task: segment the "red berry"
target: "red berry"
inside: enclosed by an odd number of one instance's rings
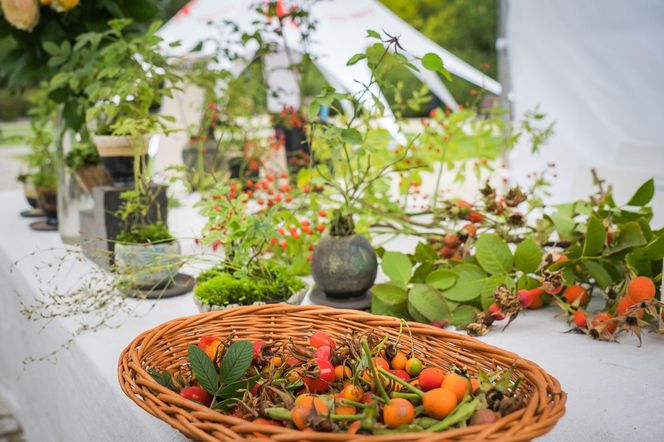
[[[519,290],[518,293],[519,298],[521,305],[522,308],[528,308],[531,304],[533,300],[531,291],[527,290]]]
[[[573,318],[574,322],[577,326],[578,327],[583,328],[587,327],[587,317],[586,313],[580,310],[579,310],[574,313]]]
[[[204,405],[209,407],[212,400],[212,396],[206,391],[202,388],[198,386],[192,386],[184,389],[180,391],[180,395],[185,398],[194,401],[198,402]]]
[[[319,224],[316,226],[316,230],[321,233],[325,230],[325,226],[323,224]]]
[[[505,319],[505,316],[502,314],[501,309],[496,303],[493,303],[488,309],[488,311],[495,319],[499,321]]]
[[[331,350],[329,346],[325,345],[320,347],[315,350],[313,357],[315,359],[322,359],[328,361],[331,359]]]
[[[312,334],[309,340],[310,345],[317,348],[324,346],[328,346],[332,349],[335,349],[335,343],[325,332],[319,331]]]
[[[259,340],[253,342],[253,360],[255,361],[259,358],[262,348],[267,344],[263,341]]]

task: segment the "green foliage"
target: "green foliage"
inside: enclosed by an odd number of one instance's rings
[[[166,225],[159,223],[158,224],[142,225],[132,225],[118,234],[116,238],[116,242],[131,244],[164,243],[174,241],[174,237],[170,233]]]
[[[100,165],[101,161],[97,148],[92,142],[83,142],[74,146],[65,156],[65,163],[70,171],[74,172],[88,166]]]
[[[220,305],[235,304],[248,305],[258,301],[270,302],[287,300],[290,296],[303,288],[304,284],[301,280],[291,274],[287,269],[271,264],[267,264],[262,275],[245,275],[239,274],[226,267],[221,267],[206,271],[199,276],[194,294],[202,303],[213,305]]]

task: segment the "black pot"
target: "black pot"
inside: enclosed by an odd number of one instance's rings
[[[318,288],[331,298],[350,298],[364,295],[373,285],[375,281],[378,267],[377,259],[374,249],[366,238],[358,234],[348,236],[328,236],[322,239],[313,252],[311,266],[313,278]]]
[[[111,177],[114,186],[131,186],[134,182],[134,156],[109,156],[107,157],[101,157],[102,164]],[[147,164],[148,158],[147,154],[142,157],[142,164]]]
[[[189,169],[198,169],[198,156],[200,151],[199,148],[202,147],[202,151],[204,166],[205,173],[213,173],[219,170],[222,165],[222,155],[218,148],[217,142],[213,139],[209,139],[204,142],[203,146],[198,146],[198,141],[195,139],[190,139],[185,148],[183,148],[182,153],[183,164]]]
[[[28,183],[27,183],[23,185],[24,194],[29,205],[33,208],[37,208],[38,206],[38,200],[36,191],[33,185]]]
[[[44,188],[36,188],[38,202],[40,207],[44,213],[47,219],[46,220],[47,224],[52,225],[58,225],[57,214],[57,193],[52,190]]]
[[[306,135],[303,129],[298,127],[286,128],[283,126],[275,126],[275,137],[284,141],[284,146],[286,153],[287,165],[291,176],[295,177],[300,170],[307,167],[310,161],[311,151]]]
[[[244,158],[240,157],[236,157],[229,160],[228,165],[231,178],[236,179],[254,179],[259,177],[259,169],[254,169],[250,168],[248,162]]]

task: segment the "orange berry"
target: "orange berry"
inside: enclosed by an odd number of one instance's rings
[[[350,368],[348,366],[342,365],[338,365],[340,366],[336,366],[334,371],[335,377],[336,382],[345,378],[349,378],[352,376],[352,372]]]
[[[420,387],[423,391],[427,391],[432,390],[436,388],[440,388],[444,380],[445,376],[442,370],[438,368],[434,367],[429,367],[422,370],[419,376]]]
[[[442,419],[451,413],[457,405],[458,401],[455,393],[445,388],[436,388],[425,393],[423,399],[423,405],[425,413],[430,417],[437,419]]]
[[[473,394],[475,394],[479,389],[480,385],[479,380],[475,378],[471,378],[470,383],[471,381],[471,389]]]
[[[600,312],[595,315],[591,322],[592,326],[598,329],[601,333],[606,332],[612,334],[616,331],[617,324],[612,315],[606,312]]]
[[[579,310],[574,313],[573,318],[574,322],[577,326],[578,327],[583,328],[587,327],[587,317],[586,313],[580,310]]]
[[[627,287],[627,294],[636,302],[646,301],[651,299],[655,296],[656,290],[654,283],[651,279],[643,276],[640,276],[635,278],[630,281]]]
[[[351,384],[347,384],[343,389],[341,393],[344,399],[355,401],[357,402],[362,401],[364,396],[364,392],[360,386]]]
[[[398,350],[396,354],[393,359],[392,357],[391,363],[391,367],[392,369],[403,370],[405,369],[408,358],[407,357],[403,352],[399,351]]]
[[[441,385],[442,388],[452,391],[456,396],[458,402],[462,401],[465,396],[469,391],[470,387],[469,379],[455,373],[449,373],[444,379]]]
[[[571,285],[564,290],[563,296],[568,303],[578,305],[585,305],[588,301],[589,297],[588,293],[582,286],[578,285]]]
[[[383,368],[385,370],[389,370],[390,366],[388,362],[384,358],[380,357],[374,357],[373,359],[372,357],[373,364],[377,367]]]
[[[413,420],[415,415],[414,406],[408,400],[401,398],[395,398],[390,401],[390,403],[386,404],[383,409],[383,422],[390,428],[394,428],[411,423]]]

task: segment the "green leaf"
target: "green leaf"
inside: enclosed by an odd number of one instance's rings
[[[219,385],[219,380],[215,366],[205,352],[196,345],[190,345],[188,348],[188,355],[191,368],[195,378],[202,388],[211,394],[215,394]]]
[[[516,268],[526,273],[530,273],[534,272],[539,268],[542,258],[542,251],[538,244],[532,237],[528,237],[517,246],[514,255],[514,263]]]
[[[491,276],[485,280],[482,286],[481,291],[481,305],[484,310],[488,309],[489,306],[495,302],[494,296],[493,295],[497,287],[503,284],[509,288],[514,289],[515,284],[513,278],[508,275],[504,274],[497,274]]]
[[[434,261],[438,258],[437,252],[430,246],[421,242],[417,244],[415,252],[414,257],[417,262]]]
[[[630,199],[627,204],[629,206],[644,206],[648,204],[652,199],[654,195],[655,191],[655,186],[653,177],[640,186],[634,194]]]
[[[42,45],[44,49],[48,54],[52,56],[56,55],[60,53],[60,47],[56,44],[55,43],[50,41],[45,41]]]
[[[526,289],[530,290],[538,287],[541,286],[541,282],[537,279],[530,277],[529,276],[524,274],[518,279],[517,284],[517,290]]]
[[[413,318],[418,322],[427,323],[440,320],[449,320],[450,311],[444,298],[440,292],[426,285],[420,284],[415,284],[408,295],[408,311]]]
[[[601,263],[595,261],[585,260],[583,263],[585,267],[588,271],[595,279],[598,285],[603,288],[606,288],[611,285],[613,281],[611,276]]]
[[[469,305],[460,305],[451,312],[449,323],[456,327],[462,327],[468,324],[474,320],[477,309]]]
[[[647,243],[646,239],[638,222],[633,221],[624,224],[620,228],[620,230],[611,248],[604,253],[610,255],[623,251],[627,249],[644,245]]]
[[[404,318],[408,318],[408,293],[404,288],[389,284],[377,284],[372,287],[371,313],[378,315],[384,315]]]
[[[367,37],[374,38],[381,40],[382,39],[379,33],[373,30],[369,29],[367,31]]]
[[[354,55],[347,61],[347,66],[350,66],[355,64],[361,60],[365,59],[366,57],[367,56],[363,53],[358,53]]]
[[[513,265],[513,257],[508,245],[502,238],[494,234],[482,234],[478,239],[476,243],[476,251],[475,256],[481,267],[487,272],[491,274],[506,273],[511,272]]]
[[[432,272],[434,268],[434,264],[428,261],[424,262],[417,267],[410,281],[414,283],[425,283],[427,278]]]
[[[251,389],[257,382],[262,377],[260,373],[247,379],[241,379],[232,383],[225,385],[221,386],[216,393],[215,396],[225,399],[236,398],[242,397],[244,390]]]
[[[407,255],[399,252],[385,252],[381,262],[381,267],[384,273],[393,281],[405,285],[410,279],[412,272],[412,265]]]
[[[601,220],[594,215],[592,215],[589,219],[587,224],[586,235],[583,246],[582,256],[586,257],[589,256],[597,256],[604,248],[606,237],[606,231]]]
[[[662,260],[664,257],[664,233],[660,233],[653,241],[649,242],[646,246],[635,249],[632,253],[633,259],[638,261],[645,260]]]
[[[479,297],[483,285],[487,276],[481,268],[473,264],[461,264],[452,269],[457,276],[457,281],[451,288],[444,291],[443,294],[446,299],[457,302],[464,302],[472,300]]]
[[[563,204],[552,206],[557,209],[554,213],[546,216],[556,228],[561,240],[574,239],[574,231],[576,224],[573,219],[574,215],[574,203],[570,203],[566,204]]]
[[[232,343],[223,358],[220,365],[220,370],[221,384],[226,385],[231,384],[239,380],[246,373],[250,366],[253,359],[253,344],[247,340],[240,340]]]
[[[361,133],[357,129],[351,128],[346,128],[341,131],[341,137],[346,143],[354,145],[359,145],[363,142]]]
[[[445,67],[443,61],[440,56],[434,53],[427,53],[421,58],[422,65],[425,69],[441,73],[447,78],[445,79],[451,80],[451,76]]]
[[[148,368],[148,372],[153,379],[159,384],[164,387],[169,389],[173,389],[172,380],[170,373],[166,370],[162,371],[161,373],[156,370],[152,368]]]
[[[451,287],[455,284],[457,279],[457,275],[454,271],[445,269],[439,269],[429,274],[426,279],[426,283],[431,286],[438,289],[443,290],[449,289]]]

